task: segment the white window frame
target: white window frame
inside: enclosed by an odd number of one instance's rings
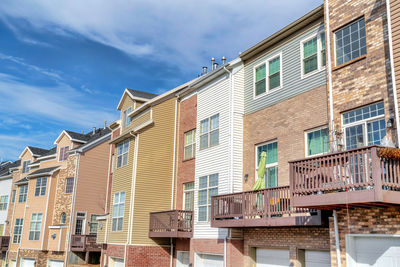
[[[269,94],[274,93],[280,89],[283,88],[283,55],[281,50],[279,53],[276,53],[269,57],[265,60],[259,63],[253,67],[253,99],[257,99],[264,96]],[[280,86],[272,89],[272,91],[271,91],[269,83],[269,62],[277,58],[278,57],[280,57]],[[258,95],[256,95],[256,69],[265,64],[266,74],[266,90],[265,92]]]
[[[46,195],[46,191],[48,179],[47,177],[40,177],[36,179],[35,184],[35,189],[34,196],[37,197],[45,196]],[[39,187],[39,192],[37,196],[36,192]],[[46,182],[44,186],[43,183],[43,182],[44,178]],[[40,180],[40,186],[38,183]]]
[[[326,125],[318,127],[314,128],[313,128],[304,132],[305,148],[305,157],[311,157],[318,156],[330,153],[330,151],[326,152],[327,153],[322,153],[311,155],[308,154],[308,134],[319,130],[326,129],[328,130],[328,140],[329,138],[329,127]]]
[[[187,182],[182,185],[183,189],[183,205],[182,209],[185,210],[186,206],[186,194],[191,193],[193,194],[193,211],[194,209],[194,202],[195,182]],[[193,183],[193,188],[191,189],[185,189],[185,184],[190,184],[188,183]]]
[[[82,222],[82,224],[81,235],[85,235],[86,231],[87,214],[87,212],[83,211],[77,211],[74,225],[74,233],[76,233],[77,227],[77,222],[78,218],[83,219]]]
[[[116,165],[117,169],[127,166],[129,163],[129,157],[130,141],[128,140],[125,141],[117,145],[117,152],[116,157],[117,155]],[[121,151],[123,152],[121,154],[117,154],[119,153],[119,146],[125,146],[123,145],[127,143],[128,145],[128,147],[126,152]],[[118,158],[121,157],[121,166],[118,166]],[[125,165],[123,161],[125,154],[127,158],[126,163]]]
[[[74,177],[67,177],[65,181],[65,191],[63,191],[67,194],[69,194],[73,193],[74,189],[74,185],[75,181]],[[71,186],[69,183],[68,185],[68,181],[72,181],[72,186],[72,188],[71,188],[67,186]],[[69,191],[70,190],[72,191]]]
[[[198,138],[199,146],[199,150],[204,150],[213,147],[218,146],[220,143],[220,113],[218,113],[203,119],[201,121],[200,119],[199,132],[199,140]],[[218,143],[211,146],[211,133],[217,131],[218,131]],[[218,116],[218,128],[211,130],[211,118],[215,116]],[[201,147],[201,137],[207,134],[208,136],[208,144],[206,147],[202,148]],[[202,122],[206,120],[208,120],[208,130],[207,132],[202,134],[201,131],[202,127],[201,126]]]
[[[359,125],[363,125],[363,128],[364,142],[363,146],[368,146],[368,133],[367,124],[376,121],[380,120],[385,119],[385,114],[383,114],[373,117],[346,124],[345,126],[344,121],[344,113],[350,112],[350,111],[363,107],[358,107],[341,114],[341,121],[343,137],[343,141],[344,149],[347,150],[346,135],[346,128],[347,128]],[[365,105],[368,106],[373,105],[378,103],[380,102],[376,102],[369,105]],[[382,102],[384,101],[379,101]]]
[[[59,149],[58,158],[58,162],[62,162],[67,160],[68,158],[68,156],[69,146],[63,146],[65,147],[60,147]],[[62,158],[63,153],[62,155],[63,150],[66,155],[66,157],[64,158]]]
[[[256,181],[258,177],[257,178],[258,166],[258,154],[257,156],[258,151],[258,147],[274,143],[277,143],[277,147],[279,145],[277,139],[275,139],[273,140],[258,144],[255,147],[255,177],[254,181]],[[278,167],[278,172],[279,170],[279,158],[277,158],[277,162],[268,164],[266,163],[265,169],[271,168],[274,167]],[[278,177],[278,186],[279,184],[279,175]],[[266,189],[267,188],[267,184],[265,184]]]
[[[183,156],[184,160],[187,160],[195,158],[196,146],[196,129],[192,129],[184,133],[184,147]],[[192,143],[185,145],[186,141],[186,134],[190,133],[191,131],[192,133]],[[185,157],[186,153],[185,154],[186,148],[186,147],[190,147],[188,146],[192,146],[192,154],[191,156],[187,158]]]
[[[123,128],[124,128],[128,127],[131,123],[132,121],[130,117],[129,116],[129,115],[132,111],[132,107],[131,106],[129,107],[123,111]],[[128,121],[129,118],[129,122]]]
[[[212,173],[214,174],[207,175],[203,175],[198,178],[197,198],[197,222],[202,223],[209,223],[211,219],[210,217],[209,219],[209,215],[211,208],[212,202],[208,203],[209,195],[209,191],[216,188],[217,190],[217,196],[219,193],[220,178],[219,173]],[[199,202],[199,192],[206,190],[207,192],[207,204],[204,204],[200,205]],[[199,213],[200,207],[207,207],[206,214],[208,219],[199,221],[199,217],[200,211]],[[212,176],[213,175],[217,175],[218,180],[218,184],[219,185],[210,187],[210,176]],[[200,190],[200,178],[202,178],[203,177],[207,177],[207,187],[205,188],[201,188]]]
[[[43,215],[42,213],[33,213],[31,214],[30,227],[28,236],[28,240],[31,241],[38,241],[40,240]],[[31,233],[34,233],[34,236],[37,232],[39,232],[39,238],[37,239],[31,239]],[[40,214],[40,220],[36,219],[34,222],[33,217],[35,214],[38,218]],[[37,225],[41,226],[40,227],[39,231],[36,230]],[[32,224],[34,224],[33,230],[32,228]]]
[[[91,214],[90,217],[89,234],[90,235],[96,235],[98,232],[98,223],[96,219],[98,215],[94,214]],[[96,226],[96,230],[95,232],[91,231],[93,230],[93,226],[91,225],[95,225]],[[94,217],[94,221],[93,219]]]
[[[125,191],[122,191],[114,193],[113,198],[112,216],[111,227],[111,231],[114,232],[122,232],[124,227],[123,227],[125,211],[126,193]],[[125,206],[124,207],[122,216],[116,216],[115,213],[115,206],[118,206],[118,210],[121,205]],[[122,220],[122,228],[120,229],[118,229],[118,220]],[[124,193],[125,197],[123,202],[121,202],[121,193]],[[116,226],[114,231],[113,227],[113,222],[115,218],[116,220]],[[119,202],[116,203],[115,200],[117,193],[119,197]]]
[[[9,199],[9,195],[4,195],[0,196],[0,211],[4,211],[7,210],[8,206]],[[3,198],[6,201],[4,202],[3,203]]]
[[[27,199],[28,190],[28,186],[29,185],[26,184],[22,185],[19,187],[18,202],[19,203],[26,203]],[[26,191],[22,194],[21,195],[22,189],[22,188],[26,188]],[[22,197],[24,201],[21,201],[21,197]]]
[[[325,70],[327,62],[324,63],[326,63],[323,67],[322,62],[322,56],[321,51],[322,53],[322,47],[321,36],[324,32],[325,34],[325,52],[326,50],[326,34],[324,30],[321,30],[314,34],[305,38],[300,41],[300,46],[301,60],[300,58],[301,64],[301,79],[304,79],[315,74]],[[317,54],[318,68],[315,70],[309,73],[305,74],[304,71],[304,43],[308,42],[309,41],[317,36]]]
[[[29,165],[31,161],[29,160],[25,160],[27,161],[23,161],[22,168],[22,173],[28,173],[30,170]]]
[[[15,221],[13,230],[12,243],[15,244],[20,244],[22,239],[23,226],[24,222],[24,218],[16,218]],[[17,225],[17,220],[19,220],[20,224]],[[14,239],[16,236],[17,240],[15,243]],[[16,233],[16,229],[20,230]]]

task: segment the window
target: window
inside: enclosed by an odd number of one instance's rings
[[[69,146],[65,146],[65,147],[60,148],[59,153],[59,161],[63,161],[67,160],[68,156]]]
[[[214,175],[204,176],[199,178],[198,204],[198,221],[209,221],[211,216],[211,197],[217,195],[218,193],[218,174],[212,174]]]
[[[85,212],[77,212],[76,215],[75,231],[75,235],[81,235],[85,233],[86,214]]]
[[[23,164],[22,173],[28,173],[30,169],[29,168],[30,160],[26,161],[24,161]]]
[[[195,147],[196,149],[195,142],[195,131],[197,130],[193,130],[186,132],[184,135],[185,140],[184,141],[184,157],[185,161],[187,159],[194,158],[195,156]]]
[[[266,153],[266,171],[264,176],[265,182],[266,187],[269,188],[278,186],[278,159],[277,142],[275,141],[269,143],[257,146],[257,152],[256,173],[257,173],[259,162],[261,158],[261,154],[264,150]],[[257,180],[257,176],[256,174],[256,178]]]
[[[322,70],[326,63],[325,48],[325,33],[319,33],[314,36],[303,41],[302,42],[302,74],[305,75],[313,73]]]
[[[28,185],[22,185],[21,187],[20,185],[19,199],[19,203],[26,202],[27,198]]]
[[[66,214],[67,213],[63,212],[60,217],[60,224],[66,224]]]
[[[7,210],[9,196],[7,195],[3,195],[5,196],[1,196],[0,199],[0,211]]]
[[[184,197],[183,195],[184,203],[184,210],[188,210],[193,211],[194,209],[194,182],[189,182],[191,183],[186,183],[182,186],[184,186]]]
[[[347,26],[344,27],[336,32],[335,33],[336,55],[336,65],[340,65],[347,62],[357,58],[367,53],[366,44],[366,35],[365,22],[364,18],[356,21]]]
[[[40,235],[42,219],[42,214],[40,213],[33,213],[32,216],[30,224],[29,239],[29,240],[33,240],[36,241],[40,239]]]
[[[123,225],[124,212],[125,204],[125,192],[114,193],[113,213],[112,216],[112,231],[122,231]]]
[[[66,183],[65,192],[67,193],[71,193],[73,192],[74,184],[74,178],[66,178]]]
[[[129,142],[129,140],[124,142],[123,143],[118,145],[117,150],[117,168],[119,168],[127,165],[128,163]]]
[[[306,155],[309,156],[322,154],[328,152],[329,152],[330,148],[329,139],[329,135],[328,128],[321,128],[319,129],[310,131],[306,133]]]
[[[13,243],[15,244],[19,244],[21,240],[22,233],[23,221],[25,221],[21,218],[17,218],[15,222],[14,228],[13,239]]]
[[[97,215],[91,215],[90,228],[90,235],[96,235],[97,233],[98,226],[97,219]]]
[[[257,96],[281,87],[281,79],[282,75],[281,62],[281,55],[278,55],[255,67],[255,96]]]
[[[44,196],[46,192],[47,178],[48,177],[40,177],[42,178],[37,178],[36,181],[35,192],[35,196]]]
[[[380,102],[364,107],[360,108],[347,112],[343,114],[343,123],[344,127],[345,143],[346,149],[352,149],[368,145],[376,144],[380,144],[381,141],[386,134],[386,128],[384,114],[384,102]]]
[[[219,144],[219,114],[215,114],[217,115],[212,116],[209,118],[205,119],[200,122],[200,149],[203,149],[215,146]]]
[[[15,203],[16,195],[16,190],[13,190],[12,193],[11,199],[12,203]]]
[[[128,127],[130,125],[131,121],[131,117],[128,116],[128,113],[129,115],[132,111],[132,108],[130,107],[124,111],[123,112],[123,125],[124,127]]]

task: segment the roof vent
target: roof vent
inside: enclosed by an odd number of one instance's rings
[[[93,127],[93,131],[92,134],[94,135],[96,132],[96,127]]]
[[[207,73],[207,66],[203,66],[203,70],[202,75],[203,75]]]
[[[211,59],[211,70],[215,70],[214,69],[215,58],[213,56]]]
[[[226,62],[226,57],[224,55],[222,58],[222,64],[223,66]]]

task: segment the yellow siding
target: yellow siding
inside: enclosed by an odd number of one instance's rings
[[[132,118],[131,127],[134,128],[135,128],[148,121],[151,120],[151,109],[147,109],[147,110],[143,112]]]
[[[123,102],[122,106],[121,107],[121,114],[120,114],[122,130],[121,135],[125,134],[128,130],[132,129],[132,124],[128,127],[127,128],[123,128],[124,123],[123,120],[123,111],[131,107],[133,111],[134,109],[135,101],[130,98],[129,96],[125,96]]]
[[[171,189],[172,183],[173,161],[174,135],[175,119],[175,98],[168,100],[153,107],[153,118],[154,124],[139,135],[139,140],[138,151],[137,172],[134,201],[134,211],[132,240],[133,244],[145,244],[154,245],[156,242],[148,237],[149,223],[149,213],[156,211],[164,211],[170,209],[171,201]]]
[[[106,237],[105,239],[106,231],[106,220],[99,220],[98,222],[97,239],[97,243],[103,244],[104,242],[105,244]]]

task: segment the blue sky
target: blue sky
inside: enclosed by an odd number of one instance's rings
[[[88,132],[94,126],[101,127],[106,119],[109,123],[119,117],[116,107],[123,91],[126,87],[154,93],[162,93],[196,77],[201,71],[201,66],[210,66],[210,57],[215,57],[218,63],[223,55],[230,61],[240,53],[321,4],[323,0],[266,0],[244,1],[205,0],[201,1],[175,0],[166,1],[108,0],[71,0],[67,1],[47,0],[3,0],[0,9],[0,159],[17,159],[26,145],[50,148],[63,129]]]

